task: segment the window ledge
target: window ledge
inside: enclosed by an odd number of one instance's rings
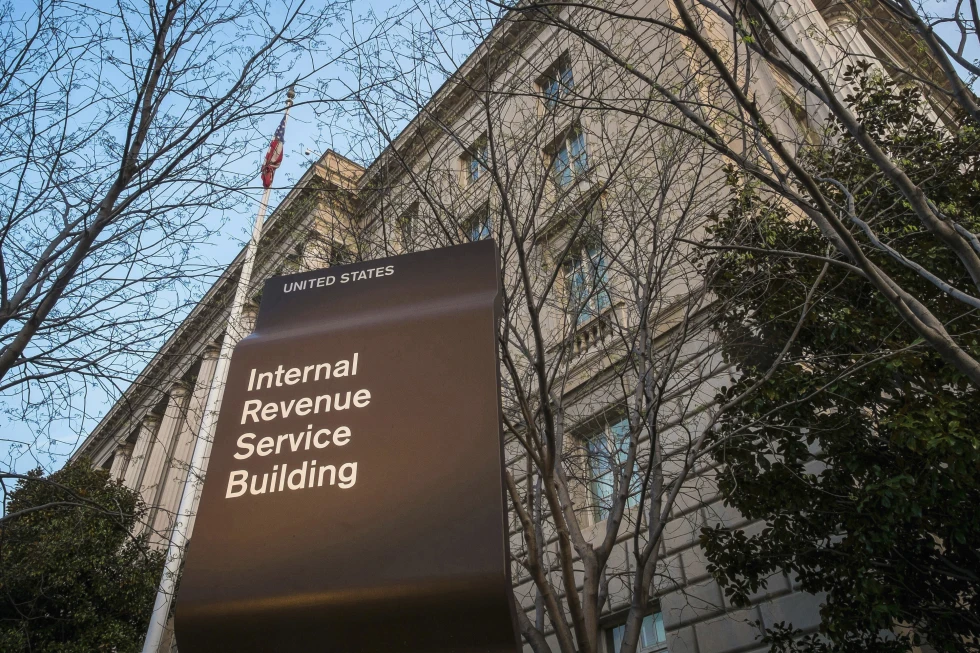
[[[597,315],[591,317],[577,325],[574,332],[566,342],[571,358],[576,359],[592,353],[606,343],[612,335],[616,311],[622,304],[612,304]]]

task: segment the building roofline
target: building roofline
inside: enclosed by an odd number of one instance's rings
[[[512,8],[500,18],[480,44],[473,50],[453,73],[447,77],[404,128],[400,131],[367,167],[358,184],[359,190],[363,191],[382,167],[396,152],[405,148],[421,133],[431,119],[432,114],[453,100],[453,93],[468,76],[478,72],[478,65],[493,53],[493,48],[499,46],[512,31],[524,27],[534,26],[541,30],[546,26],[541,22],[524,19],[524,12]]]
[[[239,269],[243,262],[246,248],[242,248],[186,316],[181,321],[176,330],[169,336],[126,389],[115,401],[113,405],[70,456],[68,460],[74,460],[88,453],[101,438],[105,430],[115,426],[115,422],[125,419],[124,412],[128,406],[139,405],[142,393],[152,392],[152,382],[160,376],[166,376],[168,358],[175,353],[171,351],[208,311],[221,310],[215,302],[221,294],[231,288],[232,281],[237,281]],[[332,169],[328,163],[330,158],[340,159],[363,173],[364,167],[346,157],[329,149],[308,168],[286,196],[278,204],[263,225],[262,236],[271,231],[314,178],[318,177],[318,170],[345,176],[340,170]],[[357,183],[356,179],[345,178],[351,189]]]

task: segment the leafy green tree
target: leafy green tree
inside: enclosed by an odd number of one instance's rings
[[[789,623],[766,632],[774,651],[907,651],[924,640],[938,651],[980,651],[980,391],[917,336],[856,268],[835,254],[812,221],[797,219],[733,172],[733,207],[712,232],[713,264],[722,267],[714,291],[734,308],[719,323],[727,359],[737,373],[721,394],[731,397],[758,383],[755,397],[725,415],[716,434],[718,478],[725,500],[747,517],[766,522],[761,532],[718,527],[704,530],[701,537],[714,573],[733,603],[744,605],[775,571],[791,572],[808,592],[825,594],[819,633],[801,640]],[[871,258],[922,297],[960,345],[974,356],[980,354],[978,310],[950,295],[972,284],[950,250],[925,231],[905,200],[838,123],[804,159]],[[966,121],[952,131],[930,119],[919,92],[873,75],[865,68],[847,72],[855,91],[849,99],[868,133],[935,200],[948,220],[975,233],[980,227],[980,149],[977,126]],[[782,355],[781,363],[770,377],[764,373]],[[914,262],[896,251],[915,252]]]
[[[139,651],[152,608],[155,589],[163,566],[163,554],[150,548],[145,537],[134,537],[131,533],[146,509],[136,493],[111,479],[107,471],[93,468],[88,460],[78,460],[46,478],[36,471],[20,479],[7,499],[5,516],[0,533],[0,650],[9,653],[90,653],[94,651],[128,652]]]

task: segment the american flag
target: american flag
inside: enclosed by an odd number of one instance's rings
[[[286,121],[285,115],[275,133],[266,155],[264,163],[261,170],[261,176],[264,188],[270,188],[273,182],[275,172],[282,162],[283,158],[283,152],[284,136]]]

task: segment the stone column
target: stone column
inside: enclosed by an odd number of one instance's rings
[[[849,8],[842,7],[827,17],[827,21],[830,31],[831,38],[838,48],[849,56],[852,61],[864,59],[877,64],[878,57],[868,44],[857,28],[858,17],[853,14]]]
[[[156,517],[153,527],[156,535],[168,542],[188,471],[192,449],[200,428],[208,393],[217,362],[219,351],[217,347],[209,346],[204,352],[196,382],[187,406],[187,413],[178,432],[169,466],[165,471],[165,476],[158,502]]]
[[[774,5],[772,15],[778,25],[782,27],[787,40],[802,51],[806,56],[829,81],[834,85],[836,69],[835,58],[827,45],[831,38],[830,30],[823,17],[810,0],[782,0]],[[824,123],[830,114],[829,109],[818,99],[807,94],[805,110],[819,123]],[[807,79],[813,77],[797,62],[795,68]]]
[[[110,473],[113,480],[124,480],[129,462],[134,449],[134,445],[125,441],[118,445],[114,454],[110,470]]]
[[[772,14],[778,25],[782,27],[786,36],[791,43],[804,52],[817,66],[820,70],[825,71],[831,68],[832,60],[823,46],[824,41],[828,38],[830,31],[824,18],[810,0],[782,0],[774,5]]]
[[[134,490],[139,490],[147,457],[155,439],[160,422],[159,416],[149,413],[143,419],[139,427],[136,441],[123,478],[124,486]]]
[[[258,304],[253,301],[250,301],[242,307],[241,324],[244,332],[242,336],[243,338],[254,330],[258,312]]]
[[[850,6],[839,2],[826,10],[825,17],[828,27],[828,38],[824,48],[826,57],[834,62],[834,70],[827,78],[836,86],[838,96],[843,99],[848,93],[853,93],[856,89],[842,81],[842,77],[847,67],[863,60],[869,62],[879,73],[887,75],[877,56],[857,29],[857,17]]]
[[[213,444],[213,434],[205,443],[205,450],[202,468],[195,471],[199,476],[199,480],[196,484],[195,489],[195,493],[192,505],[193,512],[190,518],[187,530],[187,540],[191,538],[196,517],[196,512],[200,499],[203,482],[207,472],[211,449]],[[246,331],[250,333],[254,324],[255,310],[251,311],[251,316],[248,318],[249,312],[246,307],[242,319],[248,326]],[[217,357],[220,352],[220,346],[215,345],[215,366],[217,361]],[[208,384],[211,383],[213,375],[213,367],[212,372],[208,379]]]
[[[144,501],[151,508],[147,517],[147,526],[155,525],[161,491],[169,468],[176,437],[185,419],[189,394],[189,390],[183,382],[176,382],[171,388],[166,410],[154,439],[145,464],[145,468],[140,485],[140,493]],[[159,542],[157,536],[151,536],[151,542]]]

